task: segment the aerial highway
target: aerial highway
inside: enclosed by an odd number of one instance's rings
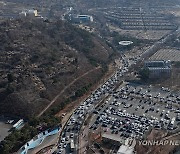
[[[86,100],[81,103],[79,107],[75,109],[71,116],[70,116],[63,129],[57,146],[57,153],[74,153],[74,154],[78,153],[79,149],[79,145],[78,147],[79,142],[78,139],[80,131],[81,126],[88,115],[93,112],[95,108],[98,104],[100,102],[107,96],[111,93],[118,83],[120,83],[122,80],[123,75],[128,71],[129,66],[136,63],[137,62],[133,61],[130,62],[123,57],[122,57],[121,61],[122,63],[121,67],[117,68],[117,71],[106,81],[90,95]],[[73,145],[72,143],[73,141]]]
[[[128,71],[131,66],[136,64],[139,60],[141,60],[145,58],[155,50],[162,44],[164,43],[172,37],[172,35],[176,34],[180,31],[178,30],[177,30],[171,34],[169,34],[161,40],[156,42],[152,46],[152,47],[140,55],[138,55],[132,60],[131,60],[124,55],[122,53],[122,57],[120,59],[122,65],[117,68],[116,72],[93,92],[91,94],[87,99],[82,102],[81,103],[73,112],[67,121],[62,130],[62,132],[59,138],[59,139],[56,152],[59,154],[64,153],[62,154],[67,154],[71,153],[76,154],[80,154],[82,153],[80,149],[79,142],[79,136],[82,135],[80,130],[87,117],[92,113],[97,111],[95,109],[98,105],[100,103],[108,96],[112,94],[114,89],[123,81],[124,76]]]

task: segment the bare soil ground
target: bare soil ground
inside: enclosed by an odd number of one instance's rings
[[[142,145],[136,144],[136,150],[137,154],[168,154],[174,150],[174,148],[177,148],[177,145],[169,145],[171,144],[163,145],[158,145],[154,146],[148,145]],[[147,139],[148,140],[161,140],[168,134],[165,132],[156,130],[152,130],[152,131],[149,135]],[[166,140],[171,141],[169,140],[173,141],[178,140],[180,136],[171,137],[171,136]]]

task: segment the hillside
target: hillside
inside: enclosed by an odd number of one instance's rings
[[[106,64],[113,52],[113,51],[108,48],[105,43],[90,34],[67,23],[60,21],[45,22],[41,19],[34,19],[22,18],[24,19],[10,20],[5,21],[0,24],[0,114],[7,114],[28,117],[26,116],[37,115],[62,89],[79,76],[92,69],[98,66],[103,68],[92,73],[85,78],[81,79],[81,82],[76,83],[65,93],[60,98],[56,104],[60,103],[70,96],[72,97],[83,88],[87,88],[99,79],[103,75]]]

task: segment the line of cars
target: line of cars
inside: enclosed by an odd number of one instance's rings
[[[177,128],[177,122],[180,119],[179,108],[174,108],[173,104],[179,104],[179,100],[178,95],[166,91],[166,94],[158,92],[154,92],[151,87],[145,88],[128,85],[128,84],[114,92],[113,89],[125,72],[127,72],[130,65],[137,62],[133,61],[128,62],[124,57],[122,61],[124,65],[123,67],[118,69],[116,73],[110,78],[99,88],[92,93],[90,97],[83,102],[81,104],[74,112],[68,121],[65,127],[61,137],[59,141],[58,149],[58,153],[77,153],[78,149],[78,138],[80,131],[80,129],[85,119],[88,114],[93,112],[99,115],[90,129],[96,130],[100,124],[104,129],[105,132],[111,130],[111,133],[118,134],[122,137],[132,137],[141,139],[145,137],[146,132],[153,127],[157,129],[163,129],[173,130]],[[114,100],[110,104],[107,100],[105,104],[104,104],[97,110],[95,110],[95,106],[102,100],[103,96],[106,96],[107,94],[112,96]],[[157,102],[165,103],[167,105],[162,108]],[[135,105],[136,100],[139,103]],[[71,146],[73,141],[73,149]],[[173,111],[173,117],[171,116]],[[106,110],[104,109],[106,105]],[[176,118],[174,117],[176,113]],[[170,119],[173,118],[173,120]]]
[[[103,84],[97,89],[83,102],[81,104],[73,113],[68,121],[67,120],[67,125],[65,125],[62,135],[59,140],[58,146],[57,153],[77,153],[78,147],[78,138],[81,126],[83,123],[85,119],[86,115],[93,112],[96,105],[108,94],[112,93],[112,92],[119,80],[128,70],[128,68],[130,65],[124,58],[122,62],[123,64],[123,66],[122,66]],[[73,139],[74,143],[74,149],[71,148],[70,144]],[[71,138],[68,136],[72,136],[70,135],[73,134],[73,137]]]

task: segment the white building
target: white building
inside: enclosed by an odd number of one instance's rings
[[[75,23],[82,23],[93,22],[93,17],[89,15],[70,15],[70,20]]]
[[[38,11],[33,9],[34,10],[26,10],[21,12],[20,15],[25,17],[28,16],[33,17],[37,17],[38,15]]]
[[[119,149],[117,153],[118,154],[135,154],[134,149],[134,148],[136,144],[136,140],[134,139],[127,138],[125,142],[125,144],[122,144]]]

